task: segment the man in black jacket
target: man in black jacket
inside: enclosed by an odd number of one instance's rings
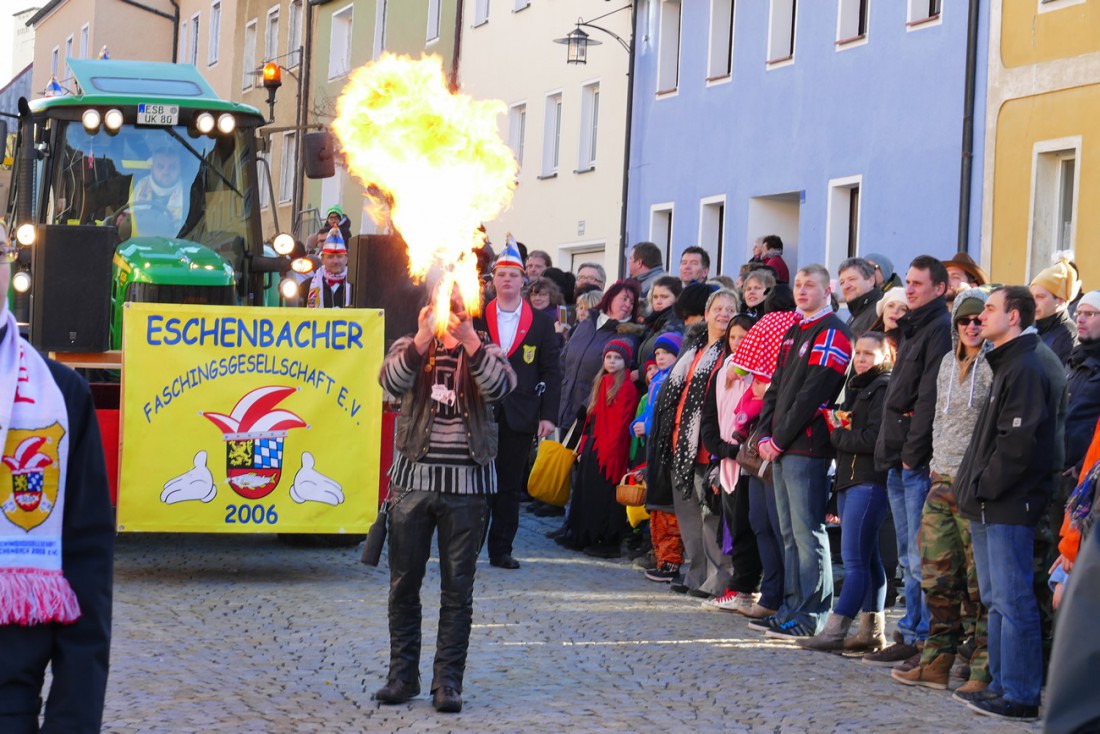
[[[993,290],[981,314],[982,334],[994,347],[987,357],[994,376],[989,400],[980,415],[958,475],[958,504],[960,513],[970,521],[981,600],[989,608],[988,637],[991,681],[988,691],[996,696],[972,698],[968,706],[979,713],[1009,720],[1033,720],[1037,719],[1043,673],[1039,610],[1033,590],[1033,551],[1036,525],[1049,502],[1060,467],[1057,461],[1058,417],[1065,390],[1064,379],[1055,384],[1037,349],[1041,348],[1038,334],[1024,331],[1034,323],[1035,304],[1026,286],[1010,286]]]
[[[1079,473],[1094,428],[1100,415],[1100,291],[1092,291],[1082,296],[1076,311],[1078,345],[1073,350],[1067,368],[1069,397],[1065,436],[1066,449],[1065,458],[1066,469]]]
[[[18,734],[38,732],[46,667],[51,667],[52,679],[42,730],[80,734],[100,731],[108,674],[112,611],[112,570],[114,527],[102,444],[88,386],[73,370],[34,355],[45,370],[23,375],[36,383],[52,381],[60,395],[56,409],[65,414],[68,430],[44,451],[54,457],[65,457],[65,471],[59,475],[47,471],[18,474],[5,466],[0,470],[0,578],[0,694],[0,732]],[[5,463],[23,453],[15,449],[27,444],[13,400],[28,406],[36,401],[19,386],[4,397],[11,422],[3,426]],[[0,344],[29,352],[34,349],[19,337],[15,321],[8,312],[5,301],[0,307]],[[53,579],[39,572],[50,564],[45,560],[55,547],[60,554],[60,574]],[[0,257],[0,293],[7,293],[11,267]],[[28,599],[36,585],[69,592]],[[77,609],[55,608],[70,594],[76,599]],[[0,250],[7,246],[6,234],[0,224]],[[42,596],[49,594],[49,588],[38,588]],[[12,373],[9,385],[17,385]]]
[[[833,452],[827,426],[821,414],[821,406],[831,406],[843,386],[845,373],[851,357],[850,330],[832,311],[829,297],[829,272],[820,265],[809,265],[797,271],[793,289],[801,320],[787,331],[781,343],[777,363],[759,421],[764,436],[758,445],[761,458],[775,462],[773,474],[780,529],[784,545],[785,588],[783,605],[767,622],[766,636],[789,640],[810,637],[820,632],[831,606],[833,591],[831,562],[824,520],[828,493],[826,474]]]
[[[882,428],[874,452],[879,469],[888,471],[887,490],[896,534],[898,555],[903,571],[907,612],[899,621],[894,645],[864,657],[864,663],[891,667],[917,655],[917,643],[928,637],[929,619],[920,585],[920,557],[918,539],[923,506],[931,485],[929,464],[932,456],[932,437],[936,403],[938,370],[943,357],[951,348],[951,320],[945,297],[949,275],[943,263],[931,256],[918,256],[911,263],[906,276],[906,297],[910,311],[899,321],[900,339],[893,375],[887,392]]]
[[[489,498],[490,520],[487,538],[490,565],[506,569],[519,569],[519,562],[512,557],[513,543],[518,528],[520,499],[524,491],[525,471],[532,441],[535,436],[546,437],[554,431],[559,408],[562,379],[559,359],[561,340],[550,317],[534,308],[520,296],[524,281],[523,265],[514,250],[508,247],[493,266],[493,282],[497,297],[486,305],[484,316],[475,322],[475,328],[489,336],[502,350],[517,376],[517,387],[494,406],[499,432],[499,445],[496,460],[498,491]]]

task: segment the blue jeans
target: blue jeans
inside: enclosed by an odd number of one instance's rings
[[[1043,671],[1042,646],[1038,605],[1033,589],[1033,554],[1035,530],[1029,526],[970,522],[975,563],[982,603],[988,608],[988,639],[989,671],[992,678],[989,690],[1016,704],[1039,706]]]
[[[881,612],[885,608],[886,576],[879,547],[879,532],[888,511],[888,500],[885,488],[875,484],[861,484],[846,488],[838,493],[838,508],[841,516],[842,538],[842,553],[845,569],[843,588],[834,609],[836,614],[852,618],[859,612]]]
[[[756,477],[749,477],[749,519],[756,541],[763,571],[763,575],[760,587],[761,592],[760,605],[766,608],[778,610],[783,601],[784,587],[783,548],[776,508],[774,487],[765,485],[764,481]]]
[[[828,538],[824,522],[828,493],[826,477],[827,463],[826,459],[792,455],[782,455],[774,464],[774,484],[779,523],[784,546],[784,603],[779,611],[781,622],[793,620],[816,632],[820,630],[831,607],[833,592],[832,572]]]
[[[896,533],[898,556],[903,572],[906,609],[905,615],[898,622],[898,629],[907,644],[925,640],[928,635],[930,619],[920,581],[921,562],[918,542],[923,506],[931,485],[929,468],[925,466],[913,469],[894,468],[889,471],[887,485],[888,497]]]

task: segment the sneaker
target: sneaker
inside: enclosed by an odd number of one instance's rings
[[[673,592],[680,594],[685,594],[689,591],[689,587],[684,583],[682,577],[681,579],[678,573],[676,579],[671,580],[669,589]]]
[[[1019,704],[999,696],[994,698],[972,701],[967,704],[968,708],[982,715],[1009,721],[1032,722],[1037,721],[1039,717],[1039,706]]]
[[[709,599],[713,596],[707,592],[700,589],[690,589],[686,592],[688,596],[701,599]]]
[[[739,609],[734,610],[738,613],[755,620],[762,619],[774,615],[778,610],[762,606],[762,605],[757,602],[752,604],[746,612]]]
[[[867,665],[892,668],[898,664],[906,661],[919,653],[917,647],[901,642],[896,643],[876,653],[865,654],[862,658],[862,663]]]
[[[982,700],[987,700],[1000,697],[1001,695],[988,690],[988,684],[980,681],[968,681],[968,683],[955,690],[950,698],[956,701],[965,704],[967,704]]]
[[[645,577],[651,581],[665,583],[670,583],[676,579],[679,574],[679,567],[677,564],[665,563],[656,568],[645,570]]]
[[[704,609],[714,611],[721,611],[734,612],[741,603],[742,593],[727,590],[725,594],[706,600],[701,603]]]
[[[816,634],[814,630],[805,626],[796,620],[789,620],[780,625],[774,626],[765,633],[765,638],[778,639],[795,640],[812,637]]]
[[[747,624],[748,628],[756,631],[765,632],[769,631],[772,627],[774,621],[778,627],[776,613],[771,614],[763,617],[757,618]]]

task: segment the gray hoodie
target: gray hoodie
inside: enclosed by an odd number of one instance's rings
[[[940,475],[954,477],[959,469],[981,410],[988,400],[992,379],[992,371],[986,359],[986,349],[984,345],[968,375],[960,384],[960,368],[955,349],[943,356],[937,378],[936,416],[933,424],[933,455],[930,465],[931,470]],[[952,339],[956,347],[958,341],[957,330],[954,321],[961,303],[972,298],[980,300],[984,304],[988,295],[980,288],[971,288],[960,293],[955,299],[952,314]]]

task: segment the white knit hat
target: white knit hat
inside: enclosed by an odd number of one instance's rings
[[[1078,307],[1085,305],[1089,306],[1098,311],[1100,311],[1100,290],[1094,290],[1083,295],[1078,303]]]

